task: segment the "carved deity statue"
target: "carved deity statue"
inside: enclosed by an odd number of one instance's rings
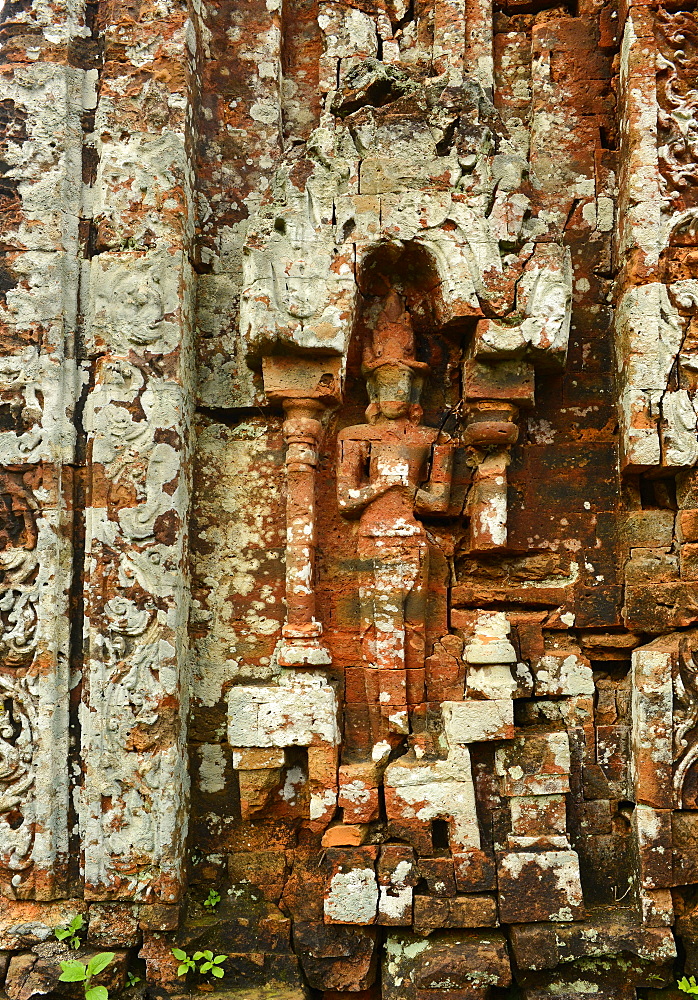
[[[368,423],[345,428],[339,436],[338,499],[341,513],[346,517],[360,517],[358,553],[364,567],[360,589],[362,654],[373,742],[395,742],[409,730],[407,689],[408,671],[423,669],[426,643],[425,624],[430,554],[430,536],[418,516],[447,513],[452,475],[453,444],[439,442],[439,431],[421,425],[420,391],[429,366],[414,359],[414,336],[410,316],[397,293],[389,294],[364,353],[362,367],[371,401],[366,413]]]

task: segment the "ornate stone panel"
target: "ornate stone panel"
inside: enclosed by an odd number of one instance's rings
[[[192,270],[187,251],[192,231],[192,182],[187,144],[187,110],[191,94],[191,62],[181,64],[188,24],[185,11],[168,5],[104,29],[105,53],[93,133],[96,164],[89,204],[95,251],[83,271],[85,347],[91,370],[84,411],[87,459],[84,586],[84,679],[80,721],[84,782],[80,798],[80,829],[84,859],[85,895],[90,899],[147,901],[175,905],[181,896],[188,793],[185,736],[188,692],[184,679],[187,652],[188,590],[187,533],[191,474],[192,348]],[[122,45],[142,46],[144,33],[150,38],[137,69],[120,61]],[[159,128],[143,110],[151,100],[169,109]]]
[[[648,0],[554,5],[542,0],[268,0],[61,4],[11,0],[0,27],[0,810],[0,989],[11,1000],[61,992],[61,962],[109,952],[99,994],[181,996],[213,990],[238,1000],[468,1000],[601,1000],[674,995],[677,975],[698,975],[698,508],[696,95],[698,30],[692,5]]]

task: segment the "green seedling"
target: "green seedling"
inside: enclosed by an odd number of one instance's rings
[[[212,951],[206,950],[207,951],[194,953],[194,960],[205,959],[198,969],[200,974],[210,974],[217,978],[222,978],[224,975],[223,965],[227,956],[223,955],[214,956]]]
[[[104,970],[112,961],[115,957],[114,953],[106,952],[94,956],[86,963],[76,960],[71,960],[59,963],[62,970],[58,981],[67,982],[84,982],[85,1000],[108,1000],[109,996],[107,988],[101,985],[91,986],[91,979]]]
[[[81,945],[81,941],[78,932],[83,929],[85,923],[84,919],[80,914],[76,914],[67,926],[57,927],[54,931],[55,937],[60,941],[67,941],[68,945],[75,950],[79,949]]]
[[[186,952],[178,948],[173,948],[172,951],[173,956],[178,960],[179,964],[177,971],[177,975],[180,976],[186,975],[189,971],[195,968],[195,963],[194,959],[189,957]]]
[[[127,987],[132,987],[141,981],[140,977],[133,974],[132,972],[128,971],[127,974]]]
[[[211,889],[208,894],[208,896],[203,903],[204,907],[212,911],[217,907],[221,900],[221,895],[215,889]]]
[[[177,976],[183,976],[192,970],[196,970],[196,963],[200,962],[198,972],[203,975],[209,974],[217,978],[223,978],[224,974],[223,965],[227,957],[226,955],[215,955],[209,950],[195,952],[191,958],[183,949],[174,948],[171,953],[180,963],[177,972]]]
[[[684,977],[678,981],[678,989],[689,994],[698,994],[698,985],[694,976],[690,976],[689,978]]]

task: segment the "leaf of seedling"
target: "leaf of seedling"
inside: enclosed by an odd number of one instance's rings
[[[108,952],[100,953],[94,956],[89,960],[87,968],[87,976],[90,978],[102,972],[113,960],[116,954]]]
[[[172,953],[175,958],[181,962],[185,962],[188,958],[187,954],[181,949],[177,948],[173,948]]]
[[[82,915],[76,914],[72,919],[69,926],[69,930],[74,933],[84,928],[84,919]]]
[[[221,967],[228,957],[225,955],[216,955],[215,957],[207,951],[206,956],[209,960],[203,965],[201,967],[199,971],[202,973],[210,972],[215,978],[223,978],[224,974],[224,970]]]
[[[82,944],[78,936],[73,936],[70,941],[70,945],[74,950],[78,950]]]
[[[62,941],[71,936],[71,932],[69,928],[65,928],[57,927],[54,931],[55,936],[58,941]]]
[[[99,985],[99,986],[92,987],[85,992],[85,1000],[108,1000],[109,995],[107,989],[103,986]]]
[[[127,985],[130,987],[135,985],[141,981],[141,977],[134,975],[130,970],[127,974]]]
[[[79,982],[87,980],[87,971],[84,963],[74,960],[71,960],[60,963],[61,973],[59,977],[59,981],[66,982]]]
[[[177,971],[177,975],[181,977],[182,976],[187,974],[191,965],[182,963],[178,967]]]

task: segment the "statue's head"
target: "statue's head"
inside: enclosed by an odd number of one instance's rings
[[[373,372],[369,379],[369,395],[373,404],[371,414],[381,415],[389,419],[396,419],[411,415],[411,406],[418,404],[421,384],[417,386],[413,371],[405,365],[397,363],[382,365]]]
[[[366,377],[370,401],[366,417],[371,423],[381,416],[392,420],[407,417],[415,423],[421,419],[421,408],[419,402],[424,375],[429,371],[428,364],[415,360],[415,339],[410,315],[397,292],[392,291],[387,298],[368,343],[364,346],[362,371]]]

